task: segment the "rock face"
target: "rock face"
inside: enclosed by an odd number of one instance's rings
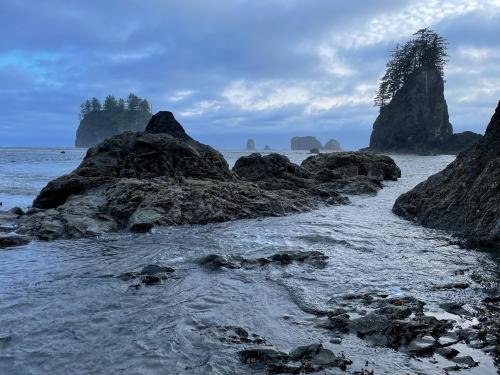
[[[480,135],[469,132],[465,134],[453,136],[453,129],[449,119],[447,105],[444,95],[444,81],[436,69],[424,68],[414,73],[408,81],[395,95],[389,104],[383,107],[373,126],[369,149],[374,151],[387,152],[420,153],[456,153],[469,147],[479,139]]]
[[[248,139],[246,145],[246,150],[249,151],[255,151],[256,149],[255,143],[253,139]]]
[[[43,239],[82,237],[116,230],[146,231],[156,225],[200,224],[266,216],[278,216],[294,212],[302,212],[327,204],[348,203],[348,198],[340,195],[339,191],[354,193],[373,193],[381,187],[380,179],[399,174],[399,170],[391,159],[376,155],[330,154],[332,159],[315,163],[313,159],[324,155],[312,156],[300,166],[293,164],[284,155],[272,154],[262,157],[259,153],[239,158],[232,172],[221,154],[209,146],[200,143],[189,137],[170,112],[160,112],[153,116],[145,131],[136,133],[127,132],[113,137],[90,149],[79,167],[69,174],[50,181],[33,202],[33,208],[18,218],[17,232]],[[373,166],[383,164],[393,169],[393,174],[381,172]],[[350,160],[340,161],[344,157]]]
[[[306,150],[308,151],[312,149],[319,149],[323,148],[321,142],[314,137],[312,136],[305,136],[303,137],[293,137],[291,140],[291,150]]]
[[[328,142],[327,141],[323,147],[324,150],[335,151],[341,151],[341,147],[340,142],[334,139],[330,139]]]
[[[144,130],[146,125],[151,117],[150,113],[134,111],[125,111],[118,113],[103,111],[89,113],[80,123],[76,135],[75,146],[85,148],[94,146],[106,139],[118,134],[128,131],[138,132]]]
[[[485,135],[482,140],[466,151],[459,154],[457,158],[442,171],[429,178],[398,198],[393,208],[393,212],[408,219],[413,220],[425,226],[452,231],[462,235],[470,241],[500,247],[500,102],[487,128]]]

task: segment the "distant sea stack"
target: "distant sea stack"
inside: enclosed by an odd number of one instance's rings
[[[369,150],[380,152],[413,153],[419,154],[436,153],[449,153],[454,154],[464,150],[481,139],[481,135],[469,132],[454,135],[452,125],[449,121],[448,109],[444,94],[444,65],[446,61],[446,41],[432,30],[423,29],[416,32],[417,37],[409,41],[402,47],[397,47],[387,65],[386,73],[380,82],[379,90],[374,103],[380,107],[380,112],[374,124],[370,140]]]
[[[312,136],[305,136],[303,137],[293,137],[291,140],[291,150],[306,150],[308,151],[312,149],[319,149],[323,148],[321,142],[314,137]]]
[[[255,151],[256,149],[255,141],[252,139],[248,139],[246,145],[246,150],[249,151]]]
[[[442,171],[430,177],[410,191],[400,196],[394,204],[393,212],[405,218],[413,220],[425,226],[452,231],[461,235],[471,242],[500,248],[500,101],[488,126],[484,137],[477,143],[469,149],[459,154],[457,158]]]
[[[265,145],[264,150],[267,151],[271,150],[270,146],[269,145]]]
[[[323,150],[334,151],[341,151],[341,147],[340,142],[335,139],[331,139],[323,146]]]
[[[87,101],[81,105],[81,120],[76,135],[75,146],[85,148],[92,147],[106,139],[126,131],[143,131],[151,117],[150,105],[146,99],[142,99],[131,93],[126,100],[120,99],[116,99],[112,96],[107,96],[103,104],[96,98]]]

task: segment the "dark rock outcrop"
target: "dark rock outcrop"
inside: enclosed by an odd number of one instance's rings
[[[410,191],[400,196],[396,201],[393,208],[393,212],[401,216],[415,221],[425,226],[452,231],[461,235],[470,241],[500,247],[500,102],[487,128],[485,135],[482,140],[466,151],[459,154],[457,158],[442,171],[430,177]]]
[[[327,141],[323,147],[324,150],[335,151],[341,151],[341,147],[340,142],[335,139],[329,139],[331,140]]]
[[[151,113],[136,111],[123,111],[119,112],[111,111],[100,111],[88,113],[80,123],[76,135],[75,146],[85,148],[94,146],[108,138],[127,131],[131,131],[136,132],[144,130],[146,125],[151,117]]]
[[[306,150],[308,151],[312,149],[319,149],[323,148],[321,142],[314,137],[312,136],[305,136],[303,137],[293,137],[291,140],[291,150]]]
[[[255,151],[256,149],[255,141],[252,139],[248,139],[246,145],[246,150],[249,151]]]
[[[323,156],[313,156],[308,159],[307,167],[295,165],[282,155],[272,154],[262,157],[259,153],[240,158],[231,172],[221,153],[189,137],[170,112],[159,112],[152,118],[145,131],[136,133],[127,132],[113,137],[90,149],[79,167],[69,174],[49,182],[32,203],[34,208],[18,218],[18,232],[42,239],[48,239],[90,236],[110,231],[125,230],[144,232],[158,225],[201,224],[267,216],[280,216],[288,213],[308,211],[321,205],[348,203],[348,198],[339,194],[338,190],[353,193],[366,193],[365,185],[370,185],[374,192],[381,187],[379,179],[388,177],[384,173],[370,172],[373,165],[387,158],[371,154],[360,156],[357,167],[348,168],[340,162],[338,174],[334,163],[313,163],[310,159]],[[351,190],[343,188],[342,183],[351,185]],[[400,169],[389,158],[395,171]]]
[[[457,153],[469,147],[479,139],[480,135],[470,132],[453,135],[453,129],[449,119],[447,105],[444,95],[444,82],[438,71],[432,68],[422,68],[414,73],[401,89],[397,92],[389,104],[382,108],[374,124],[370,140],[369,150],[380,152],[419,153]]]

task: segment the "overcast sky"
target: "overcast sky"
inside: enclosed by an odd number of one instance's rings
[[[471,130],[483,133],[500,97],[500,0],[409,1],[259,0],[90,0],[82,1],[60,0],[0,0],[0,23],[3,33],[0,43],[0,146],[73,146],[80,102],[92,96],[102,98],[108,94],[124,98],[130,91],[151,100],[154,111],[171,110],[194,138],[223,149],[241,149],[248,137],[255,138],[258,147],[289,148],[289,138],[294,135],[314,135],[324,142],[330,138],[338,138],[345,148],[359,148],[368,145],[370,131],[378,111],[372,103],[378,80],[383,73],[389,52],[398,41],[405,42],[418,28],[431,27],[448,39],[450,60],[446,69],[446,97],[455,131]]]

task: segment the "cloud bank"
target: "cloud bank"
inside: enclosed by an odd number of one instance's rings
[[[287,148],[292,135],[317,135],[322,141],[336,137],[347,149],[367,146],[372,124],[377,114],[372,99],[390,51],[398,41],[404,41],[419,28],[432,27],[449,40],[450,61],[446,69],[446,94],[452,123],[457,131],[468,130],[482,132],[500,96],[500,1],[494,0],[351,1],[311,0],[263,0],[151,1],[124,0],[72,2],[0,0],[0,20],[6,33],[0,40],[0,146],[72,146],[78,122],[79,104],[88,97],[112,95],[124,97],[131,91],[151,101],[155,110],[170,109],[194,136],[219,148],[242,148],[247,137],[256,138],[258,148],[268,144],[275,148]]]

